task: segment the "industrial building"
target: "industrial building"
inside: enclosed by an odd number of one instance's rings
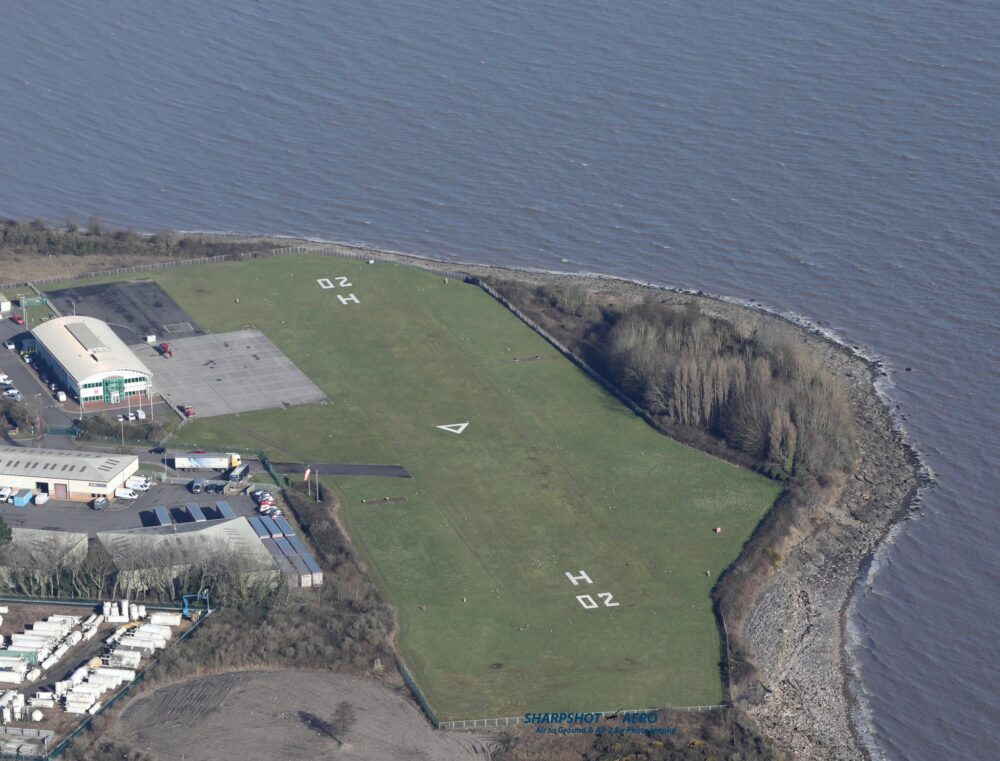
[[[152,372],[104,321],[84,316],[68,316],[52,319],[37,326],[31,331],[36,343],[36,361],[48,366],[50,370],[67,392],[79,400],[83,410],[89,402],[95,406],[120,404],[130,400],[138,405],[151,396]]]
[[[96,497],[113,498],[115,489],[124,485],[125,481],[139,470],[138,456],[112,455],[98,453],[5,446],[0,446],[0,487],[10,487],[16,490],[28,489],[46,494],[57,500],[88,501]]]
[[[210,558],[228,558],[233,570],[238,569],[249,582],[273,583],[277,575],[270,555],[246,520],[221,521],[179,524],[152,529],[148,528],[105,532],[99,532],[96,536],[108,551],[119,571],[120,593],[131,595],[153,588],[162,588],[184,573],[193,565],[206,562]]]

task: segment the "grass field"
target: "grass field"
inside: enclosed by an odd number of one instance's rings
[[[407,481],[346,477],[335,480],[350,535],[399,615],[398,649],[440,719],[518,715],[527,711],[599,710],[660,705],[714,704],[722,699],[718,635],[708,592],[780,492],[777,484],[659,436],[480,289],[404,267],[301,255],[242,264],[187,267],[155,274],[158,281],[207,331],[230,331],[251,324],[266,333],[329,397],[330,404],[199,420],[183,429],[184,441],[208,447],[264,448],[280,459],[404,464],[415,477]],[[340,276],[352,285],[323,290],[316,279]],[[565,573],[582,571],[594,582],[574,586]],[[468,421],[460,436],[434,427]],[[597,607],[588,611],[576,597],[590,594]],[[355,294],[360,303],[341,303],[337,295]],[[404,497],[388,505],[361,501]]]

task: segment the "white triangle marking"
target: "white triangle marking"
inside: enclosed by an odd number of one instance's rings
[[[467,422],[455,424],[439,425],[434,427],[453,433],[460,434],[466,429],[469,424],[468,420]]]

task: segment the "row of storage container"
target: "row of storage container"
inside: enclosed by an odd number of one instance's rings
[[[194,522],[205,522],[209,519],[205,512],[206,509],[193,502],[184,504],[188,514]],[[169,509],[164,505],[154,507],[154,515],[159,526],[168,526],[172,524],[172,519]],[[216,509],[221,519],[225,520],[236,518],[235,514],[228,502],[222,501],[216,502]]]
[[[285,519],[281,517],[273,518],[267,516],[259,517],[255,516],[248,519],[255,532],[283,572],[293,577],[301,587],[317,587],[323,584],[323,575],[322,570],[310,552]]]

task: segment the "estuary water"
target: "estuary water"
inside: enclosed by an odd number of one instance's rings
[[[100,213],[107,222],[149,231],[162,228],[291,234],[479,262],[608,273],[762,301],[809,318],[883,359],[901,420],[936,476],[915,519],[903,524],[861,588],[851,626],[867,713],[863,728],[886,759],[1000,758],[1000,655],[998,414],[1000,311],[1000,4],[993,0],[837,0],[827,4],[761,0],[595,2],[591,0],[469,0],[267,3],[250,0],[147,2],[53,0],[45,3],[0,3],[0,214],[55,220]]]

